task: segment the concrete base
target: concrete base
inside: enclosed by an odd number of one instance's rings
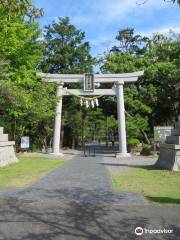
[[[18,160],[15,155],[14,149],[12,145],[8,146],[5,146],[1,147],[0,145],[0,167],[3,167],[8,165],[12,163],[17,163],[18,161]]]
[[[133,156],[129,153],[116,153],[116,158],[126,158],[131,157]]]
[[[169,170],[174,171],[180,171],[180,145],[168,144],[161,144],[160,147],[160,153],[159,158],[156,163],[156,165]]]
[[[52,155],[59,157],[63,157],[64,155],[64,154],[60,152],[58,153],[49,153]]]

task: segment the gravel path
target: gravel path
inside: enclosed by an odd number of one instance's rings
[[[36,201],[57,200],[65,200],[69,201],[73,200],[82,202],[93,203],[114,203],[130,205],[140,205],[144,204],[145,200],[140,193],[134,193],[122,192],[118,193],[113,191],[111,180],[106,167],[104,165],[104,160],[100,157],[83,157],[80,155],[76,155],[64,165],[51,172],[51,173],[41,179],[29,188],[14,190],[0,191],[0,197],[5,196],[9,196],[20,199]]]

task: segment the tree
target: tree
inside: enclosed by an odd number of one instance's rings
[[[0,6],[0,42],[1,46],[0,51],[0,61],[6,62],[8,66],[9,78],[13,80],[22,84],[29,84],[34,78],[37,67],[38,62],[42,56],[42,49],[41,44],[37,41],[41,33],[37,23],[33,21],[26,20],[24,15],[19,12],[14,12],[14,9],[10,8],[11,4],[15,7],[19,8],[23,4],[19,0],[15,5],[15,1],[13,2],[8,6],[8,16],[5,10],[6,8],[2,3]]]
[[[45,72],[67,74],[82,74],[88,72],[92,72],[93,59],[90,54],[90,48],[89,43],[85,41],[85,33],[79,30],[73,25],[70,22],[69,18],[58,18],[58,22],[54,22],[46,27],[46,33],[44,37],[44,57],[41,64],[42,70]],[[63,98],[63,117],[65,137],[64,142],[66,145],[73,146],[77,144],[80,140],[80,135],[82,139],[82,137],[81,124],[83,120],[83,113],[77,112],[80,108],[79,99],[73,96],[67,98]],[[74,86],[72,83],[68,88]]]
[[[54,111],[54,107],[56,102],[56,98],[54,95],[54,87],[41,82],[41,81],[34,84],[35,90],[31,88],[27,89],[21,86],[18,86],[16,83],[8,81],[1,81],[0,84],[0,108],[1,116],[0,125],[4,126],[6,130],[10,133],[10,137],[16,141],[17,147],[19,144],[21,136],[26,135],[30,136],[31,144],[37,147],[41,147],[43,146],[46,148],[52,137],[53,122],[52,120],[55,114]]]
[[[54,93],[54,85],[52,86],[46,84],[36,77],[36,70],[37,72],[39,62],[42,56],[42,45],[38,40],[41,35],[38,24],[35,21],[36,15],[31,16],[31,18],[27,18],[27,14],[33,6],[27,5],[23,8],[26,3],[22,1],[3,1],[0,5],[0,64],[0,116],[1,114],[0,125],[4,126],[6,131],[10,133],[10,137],[16,140],[17,146],[22,135],[26,134],[30,136],[31,143],[42,148],[42,145],[46,145],[52,135],[54,112],[55,104],[57,100]],[[15,8],[20,10],[14,13]],[[23,10],[21,11],[21,6]],[[45,139],[47,140],[45,144]]]
[[[46,31],[44,45],[44,58],[42,64],[42,68],[45,72],[66,74],[69,73],[77,73],[92,72],[92,66],[93,60],[90,54],[90,48],[89,43],[84,41],[85,39],[85,33],[75,28],[70,22],[69,18],[58,18],[58,23],[54,22],[46,27]]]
[[[116,40],[118,40],[119,44],[119,46],[114,46],[111,51],[114,52],[119,52],[124,53],[129,52],[129,53],[138,55],[143,54],[146,49],[147,43],[148,38],[147,37],[143,37],[139,35],[134,35],[134,29],[132,28],[125,28],[127,29],[122,29],[118,31],[118,35],[116,36]]]
[[[101,68],[103,72],[113,73],[130,72],[144,70],[145,72],[143,77],[134,85],[125,86],[125,105],[127,113],[127,128],[128,142],[132,138],[142,140],[142,136],[148,143],[147,132],[151,137],[153,133],[153,127],[156,125],[164,125],[171,124],[174,122],[179,110],[177,103],[179,100],[179,94],[174,85],[179,82],[179,67],[180,63],[179,58],[179,35],[171,32],[168,37],[160,34],[156,34],[152,37],[148,39],[141,36],[135,37],[133,29],[123,29],[125,30],[119,31],[118,38],[120,42],[118,46],[112,49],[118,48],[118,52],[113,50],[106,54],[103,66]],[[143,39],[143,46],[137,41],[134,40],[140,38],[138,39]],[[139,47],[144,49],[139,55]]]
[[[27,17],[31,20],[38,18],[36,17],[41,17],[43,14],[43,9],[41,8],[37,8],[33,5],[31,0],[0,0],[0,5],[3,11],[3,14],[7,15],[9,19],[10,18],[13,16],[16,16]]]
[[[151,84],[155,89],[154,94],[155,92],[157,100],[154,104],[153,109],[153,120],[150,120],[156,124],[171,124],[174,122],[179,110],[176,103],[179,101],[179,95],[178,91],[174,87],[180,80],[180,73],[179,68],[180,64],[179,57],[180,51],[179,49],[180,35],[170,32],[169,36],[164,36],[161,34],[155,34],[152,38],[150,44],[149,51],[144,56],[150,60],[145,72],[145,77],[143,81],[144,86],[148,86]]]

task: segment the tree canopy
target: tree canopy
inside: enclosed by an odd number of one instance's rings
[[[7,7],[3,4],[8,4],[7,0],[0,5],[0,60],[1,64],[0,71],[0,91],[1,95],[0,102],[0,112],[1,116],[0,121],[0,125],[4,126],[6,131],[10,132],[10,137],[16,140],[18,146],[21,136],[25,134],[31,136],[32,143],[42,145],[43,139],[47,136],[46,131],[49,131],[52,136],[52,132],[48,129],[53,125],[47,125],[54,117],[54,108],[56,99],[53,86],[48,86],[36,77],[36,72],[38,69],[38,65],[42,56],[42,45],[39,40],[41,33],[38,25],[34,20],[35,17],[30,19],[25,17],[31,6],[25,2],[19,1],[12,1]],[[16,7],[24,11],[14,12],[14,7]],[[37,133],[40,128],[42,130],[37,134]]]
[[[174,122],[179,110],[178,102],[179,100],[179,93],[174,87],[180,80],[180,75],[179,66],[180,62],[179,57],[179,47],[180,35],[172,32],[171,31],[167,37],[161,34],[155,34],[150,38],[134,35],[134,30],[129,28],[120,30],[116,38],[119,42],[119,45],[113,47],[111,51],[106,55],[101,68],[103,72],[117,73],[130,72],[140,70],[144,70],[144,76],[138,81],[136,85],[130,85],[125,88],[125,100],[127,115],[127,128],[130,133],[130,138],[134,135],[139,139],[141,135],[137,136],[142,132],[152,132],[155,125],[164,125],[171,124]]]
[[[44,43],[44,58],[42,62],[42,68],[45,72],[56,73],[77,73],[92,72],[92,62],[93,64],[92,58],[90,54],[90,48],[89,43],[84,41],[85,37],[85,33],[75,28],[75,26],[71,24],[69,18],[67,17],[65,18],[58,18],[58,22],[54,22],[45,28],[46,31]]]
[[[47,148],[52,145],[52,138],[56,104],[58,100],[55,95],[55,85],[46,83],[36,76],[36,72],[65,73],[81,74],[93,72],[93,66],[97,61],[91,55],[89,42],[85,39],[85,33],[73,25],[68,17],[63,18],[59,17],[57,21],[54,21],[42,30],[36,20],[43,14],[43,10],[37,8],[28,0],[17,1],[13,0],[0,1],[0,97],[0,123],[19,146],[21,136],[26,135],[30,136],[32,149]],[[135,84],[130,84],[124,87],[125,96],[126,122],[128,141],[128,146],[131,147],[141,142],[150,143],[153,136],[153,127],[157,125],[172,125],[179,112],[180,92],[174,87],[180,80],[180,50],[179,46],[180,40],[180,35],[172,32],[166,35],[155,33],[150,38],[135,33],[134,29],[130,28],[119,29],[116,37],[117,43],[110,51],[106,52],[99,61],[101,73],[120,73],[144,70],[144,76]],[[115,97],[100,97],[99,102],[99,107],[92,109],[88,109],[79,105],[80,98],[72,96],[63,98],[62,138],[64,146],[77,146],[88,140],[93,141],[112,141],[112,145],[117,137],[117,105]],[[70,84],[70,88],[82,88],[81,84]],[[110,84],[104,83],[101,88],[109,88]]]

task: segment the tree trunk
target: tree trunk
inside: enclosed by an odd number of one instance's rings
[[[143,134],[144,138],[145,139],[147,144],[150,144],[150,141],[145,131],[143,130],[141,130],[142,134]]]
[[[72,143],[72,149],[76,148],[75,147],[75,138],[73,136]]]

